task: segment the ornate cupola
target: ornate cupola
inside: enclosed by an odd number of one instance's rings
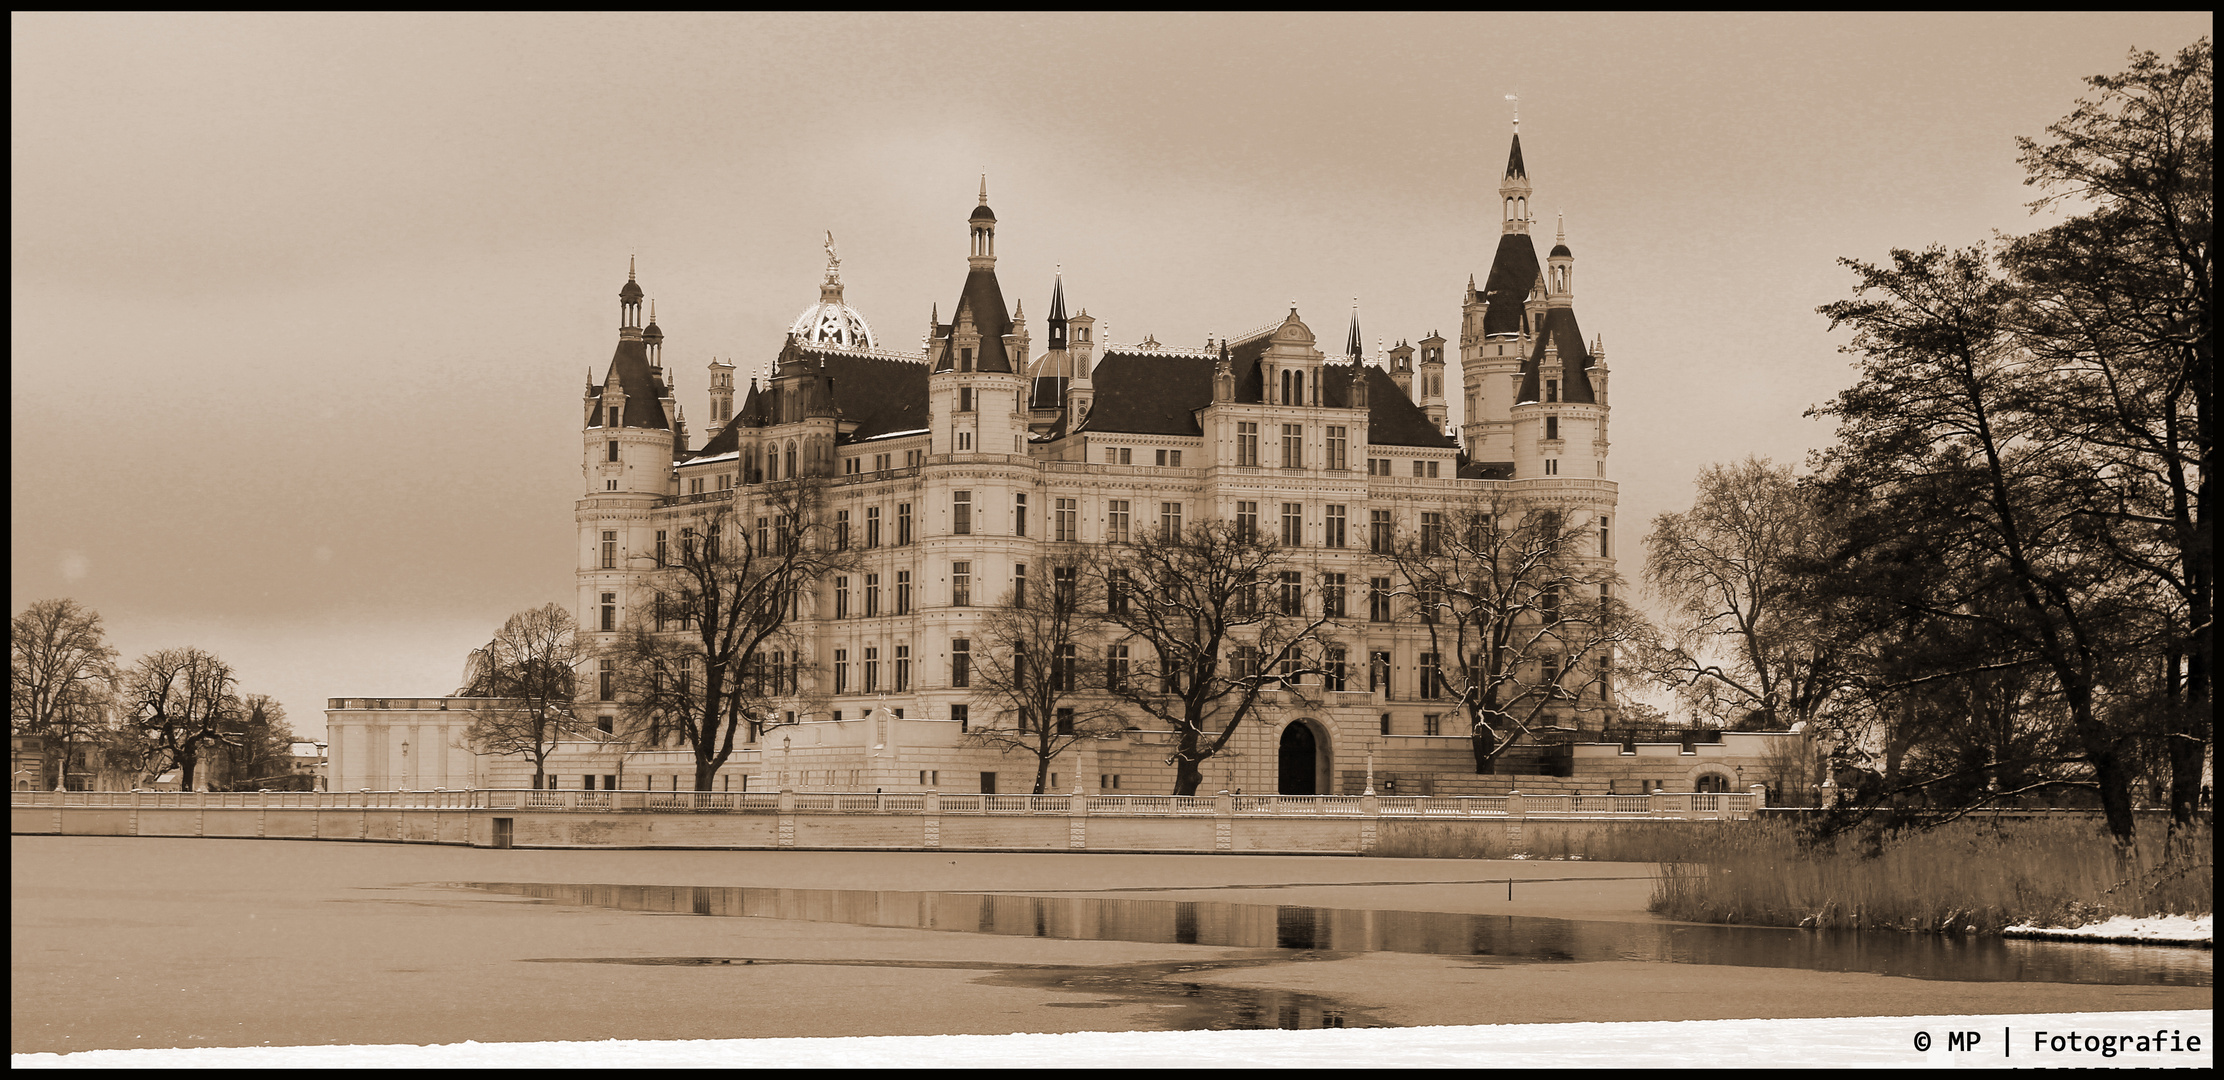
[[[1548,255],[1546,300],[1548,307],[1572,307],[1572,283],[1573,263],[1572,250],[1565,244],[1564,213],[1560,218],[1556,234],[1556,243]]]
[[[996,218],[986,201],[986,181],[984,172],[981,179],[978,205],[969,218],[971,241],[969,264],[973,270],[992,270],[995,262],[995,232]]]
[[[641,306],[644,294],[636,279],[636,259],[629,255],[628,280],[621,289],[619,296],[621,303],[621,319],[620,340],[638,340],[642,337]]]
[[[827,263],[821,283],[819,301],[808,308],[791,324],[790,332],[803,344],[854,349],[872,349],[878,342],[863,315],[845,303],[838,255],[830,230],[826,235],[825,250]]]
[[[656,323],[655,302],[652,298],[649,302],[649,321],[642,331],[642,339],[646,346],[646,354],[653,373],[662,379],[661,347],[664,335]]]
[[[1514,131],[1507,165],[1498,189],[1502,207],[1502,233],[1527,235],[1529,229],[1530,217],[1528,203],[1532,189],[1526,174],[1518,131],[1518,111],[1513,122]]]

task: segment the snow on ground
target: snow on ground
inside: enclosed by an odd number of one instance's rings
[[[1589,1067],[1647,1065],[1730,1067],[1785,1066],[2099,1066],[2211,1068],[2213,1056],[2212,1012],[2187,1010],[2005,1015],[1549,1024],[1411,1028],[1081,1033],[677,1041],[629,1041],[101,1050],[62,1054],[15,1054],[10,1067],[169,1068],[576,1068],[843,1067],[847,1068],[1338,1067],[1364,1061],[1369,1067]]]
[[[2151,917],[2118,916],[2102,922],[2073,928],[2050,928],[2031,925],[2018,925],[2005,928],[2002,932],[2007,937],[2062,939],[2107,942],[2167,944],[2172,943],[2213,945],[2213,914],[2194,917],[2172,915]]]

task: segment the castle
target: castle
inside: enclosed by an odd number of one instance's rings
[[[1596,564],[1611,576],[1616,485],[1608,476],[1608,370],[1602,345],[1579,330],[1574,304],[1574,257],[1562,236],[1541,262],[1531,236],[1530,189],[1517,129],[1499,189],[1502,233],[1487,276],[1462,288],[1457,360],[1465,407],[1458,438],[1447,434],[1446,340],[1436,334],[1368,356],[1355,312],[1338,355],[1330,355],[1295,307],[1256,330],[1196,348],[1112,343],[1054,279],[1039,340],[996,276],[998,222],[983,187],[968,220],[966,274],[945,320],[938,300],[918,350],[893,348],[846,300],[831,235],[818,299],[791,325],[766,382],[737,387],[732,364],[712,361],[706,437],[694,446],[663,357],[664,336],[632,271],[619,293],[618,343],[602,379],[583,390],[576,615],[586,650],[606,649],[630,620],[651,619],[646,578],[706,503],[728,502],[743,528],[766,484],[824,477],[823,510],[858,554],[856,568],[817,586],[794,625],[798,656],[778,658],[801,682],[780,724],[748,736],[717,779],[720,789],[1026,791],[1035,763],[971,740],[967,667],[983,615],[1063,545],[1113,543],[1190,521],[1250,519],[1315,580],[1349,583],[1355,601],[1333,633],[1354,674],[1308,709],[1271,708],[1248,722],[1225,753],[1204,763],[1207,788],[1307,794],[1356,793],[1371,775],[1387,790],[1456,792],[1475,771],[1463,714],[1433,686],[1427,632],[1371,600],[1383,573],[1376,550],[1449,503],[1492,488],[1559,509],[1597,531]],[[452,711],[421,698],[385,712],[334,699],[335,787],[435,786],[393,746],[413,730],[419,747],[445,746],[437,765],[448,786],[527,786],[532,770],[513,759],[481,759],[460,745]],[[1083,742],[1051,766],[1054,791],[1162,793],[1172,789],[1166,734],[1139,715],[1125,733]],[[589,738],[567,745],[551,768],[565,787],[688,788],[693,757],[684,747],[628,746]],[[1615,714],[1608,671],[1581,678],[1561,725],[1597,729]],[[589,661],[579,711],[604,732],[619,729],[612,673]],[[1644,784],[1687,791],[1698,776],[1688,745],[1672,770]],[[1714,767],[1707,785],[1729,786],[1729,769]]]

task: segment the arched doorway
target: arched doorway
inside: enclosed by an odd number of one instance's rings
[[[1279,793],[1285,795],[1322,795],[1319,783],[1320,757],[1317,737],[1309,724],[1300,721],[1288,724],[1281,737],[1279,751]]]
[[[1729,791],[1729,779],[1718,773],[1708,772],[1697,777],[1694,782],[1694,791],[1700,793],[1725,793]]]

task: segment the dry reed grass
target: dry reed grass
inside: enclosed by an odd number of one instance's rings
[[[1995,933],[2009,925],[2078,926],[2117,916],[2213,913],[2213,861],[2209,826],[2180,836],[2166,859],[2164,837],[2144,834],[2129,859],[2120,858],[2106,833],[2093,821],[1963,821],[1920,833],[1854,836],[1802,846],[1797,825],[1787,820],[1735,823],[1691,834],[1681,858],[1663,862],[1650,909],[1672,918],[1698,922],[1853,929],[1889,929]]]

